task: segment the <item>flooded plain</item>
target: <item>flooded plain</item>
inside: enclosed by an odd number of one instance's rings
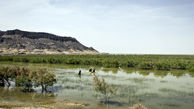
[[[35,92],[30,93],[26,93],[17,88],[14,88],[14,84],[9,88],[0,88],[0,108],[6,107],[5,104],[12,105],[14,106],[16,104],[22,106],[29,106],[29,105],[34,107],[38,106],[42,107],[46,106],[49,108],[53,108],[64,109],[64,108],[81,109],[127,109],[133,105],[139,103],[145,105],[149,109],[193,109],[194,105],[194,78],[192,72],[182,71],[157,71],[133,69],[127,69],[117,68],[119,69],[111,68],[101,68],[95,67],[96,71],[96,75],[101,79],[102,78],[109,84],[113,86],[118,88],[117,92],[115,96],[111,97],[109,102],[105,104],[101,103],[101,99],[96,96],[96,93],[93,87],[93,75],[90,74],[88,70],[91,66],[73,66],[45,64],[37,64],[9,63],[1,63],[1,65],[14,65],[27,66],[31,68],[45,67],[50,69],[50,71],[56,74],[57,82],[54,86],[49,88],[50,92],[45,94],[41,94],[41,88],[35,88]],[[78,76],[79,69],[82,71],[82,75]]]

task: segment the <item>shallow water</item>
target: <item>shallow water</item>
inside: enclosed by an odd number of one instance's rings
[[[106,82],[118,88],[117,95],[111,98],[109,104],[101,104],[99,99],[95,96],[96,94],[93,88],[93,75],[89,74],[88,67],[75,66],[73,67],[58,67],[54,66],[56,67],[52,67],[52,71],[56,74],[58,82],[52,87],[48,90],[55,92],[47,95],[40,94],[40,88],[36,88],[36,92],[32,93],[22,93],[19,89],[15,88],[9,88],[11,89],[3,88],[0,89],[0,101],[5,101],[11,103],[25,103],[50,102],[55,102],[65,100],[69,100],[73,102],[88,104],[85,108],[103,108],[107,109],[118,108],[122,109],[123,108],[128,108],[134,104],[139,103],[144,105],[150,109],[193,109],[194,105],[194,77],[189,76],[193,74],[185,71],[143,71],[135,69],[120,69],[100,68],[96,68],[96,75],[100,78],[104,78]],[[77,74],[80,69],[82,72],[81,78]],[[29,67],[36,67],[41,65],[35,65],[30,64]],[[42,66],[46,67],[46,65],[42,65]]]

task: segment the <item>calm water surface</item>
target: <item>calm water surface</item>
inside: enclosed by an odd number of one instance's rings
[[[140,71],[132,69],[119,69],[97,68],[96,71],[96,75],[100,78],[104,78],[106,82],[118,88],[117,95],[110,99],[110,103],[106,104],[100,104],[100,99],[95,96],[96,94],[93,88],[93,75],[89,74],[88,70],[89,69],[77,66],[75,67],[53,67],[51,71],[56,74],[58,82],[52,87],[48,89],[54,92],[47,96],[40,94],[40,88],[36,88],[36,93],[22,93],[19,89],[15,88],[0,88],[0,100],[12,103],[21,103],[44,102],[50,102],[55,101],[68,100],[76,102],[88,104],[90,109],[91,107],[96,108],[106,108],[104,109],[121,108],[119,109],[127,108],[133,105],[133,104],[140,103],[151,109],[193,109],[194,105],[194,77],[189,76],[193,74],[183,71],[159,71],[161,72],[155,71]],[[82,72],[81,78],[77,74],[80,69]],[[31,67],[33,65],[27,65]],[[33,66],[37,67],[36,65]]]

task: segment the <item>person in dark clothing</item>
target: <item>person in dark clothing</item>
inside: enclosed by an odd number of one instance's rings
[[[94,68],[92,72],[95,73],[95,69]]]
[[[81,71],[80,69],[78,75],[81,76]]]
[[[90,67],[89,72],[92,72],[92,68],[91,69]]]

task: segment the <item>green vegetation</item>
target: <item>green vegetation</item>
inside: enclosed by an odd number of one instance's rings
[[[7,84],[8,88],[11,84],[10,81],[14,80],[16,76],[16,72],[17,74],[16,69],[18,68],[1,67],[0,70],[0,86],[5,86],[7,82]]]
[[[154,65],[153,67],[153,64],[147,62],[143,62],[141,63],[140,63],[138,67],[142,69],[153,69]]]
[[[45,92],[43,91],[47,92],[47,88],[48,86],[52,86],[56,83],[55,74],[51,73],[47,73],[47,70],[45,69],[40,69],[40,70],[33,72],[31,76],[32,80],[34,81],[35,87],[37,87],[41,86],[42,88],[42,92]]]
[[[101,97],[102,96],[104,100],[104,103],[107,103],[109,100],[111,96],[116,95],[117,89],[118,88],[114,88],[107,83],[106,83],[104,79],[102,77],[102,80],[98,79],[98,78],[95,74],[93,78],[94,82],[94,88],[97,93],[98,94],[96,95]]]
[[[171,65],[168,63],[161,62],[163,63],[159,62],[155,64],[155,66],[157,70],[170,70],[171,69]],[[179,66],[178,66],[173,69],[179,69]]]
[[[0,56],[0,61],[22,62],[31,63],[39,63],[58,64],[78,65],[103,66],[102,67],[112,68],[116,68],[120,67],[125,68],[134,68],[147,69],[166,70],[175,69],[182,70],[186,70],[192,71],[194,70],[190,70],[194,67],[194,55],[110,55],[102,54],[100,55],[14,55],[4,56]]]
[[[23,91],[28,92],[34,91],[33,90],[33,86],[36,87],[41,86],[42,88],[42,92],[47,92],[47,87],[49,86],[53,86],[55,82],[56,84],[55,74],[51,73],[50,73],[45,69],[31,70],[25,67],[0,67],[0,86],[5,87],[7,83],[7,86],[10,87],[11,80],[13,82],[15,82],[15,87],[21,87]]]
[[[191,67],[189,70],[192,72],[194,72],[194,67]]]

